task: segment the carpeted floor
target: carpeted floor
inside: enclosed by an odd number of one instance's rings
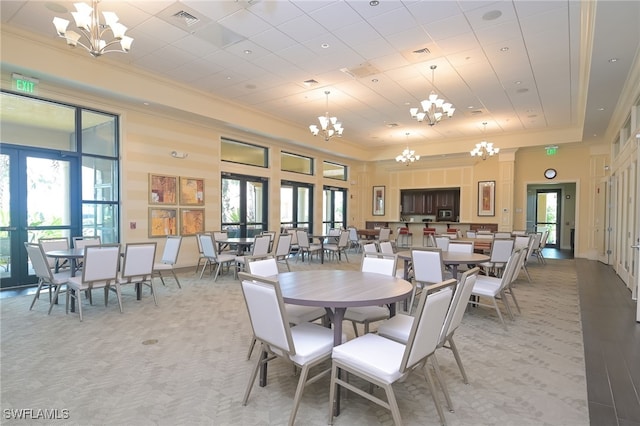
[[[231,274],[222,275],[215,284],[207,275],[200,281],[191,269],[180,272],[181,290],[169,279],[165,288],[157,279],[158,308],[146,289],[143,299],[136,302],[133,287],[124,289],[124,313],[120,315],[114,295],[105,308],[101,291],[95,291],[93,307],[85,301],[83,323],[76,314],[65,315],[63,302],[47,317],[48,299],[45,295],[30,312],[31,295],[0,299],[1,339],[1,394],[2,424],[52,424],[51,420],[15,420],[16,410],[31,409],[30,418],[43,413],[36,410],[58,410],[55,424],[150,425],[283,425],[288,420],[297,381],[290,366],[278,360],[270,363],[268,387],[253,389],[247,407],[240,404],[255,359],[245,360],[251,334],[241,290]],[[465,386],[450,351],[440,350],[437,355],[454,403],[455,412],[446,412],[448,425],[589,425],[582,337],[574,260],[548,260],[546,265],[529,262],[533,283],[529,284],[523,274],[515,291],[523,311],[504,331],[492,309],[474,308],[467,312],[455,338],[471,383]],[[394,385],[405,425],[437,425],[438,417],[423,376],[415,373],[402,383]],[[341,415],[335,420],[335,425],[393,425],[390,412],[351,393],[343,399]],[[328,417],[328,377],[306,388],[296,425],[326,425]],[[349,253],[350,263],[291,263],[292,270],[326,268],[359,269],[360,256]],[[345,323],[345,331],[352,333],[351,326]]]

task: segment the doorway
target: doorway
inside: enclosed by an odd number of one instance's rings
[[[544,229],[548,230],[548,236],[546,242],[547,247],[559,249],[560,247],[559,243],[560,239],[561,224],[560,219],[561,215],[560,206],[561,189],[538,189],[536,192],[536,231],[541,233]]]
[[[77,158],[72,156],[62,157],[58,151],[0,147],[0,212],[5,212],[0,215],[0,288],[7,288],[36,283],[37,281],[24,248],[24,242],[38,242],[39,238],[56,237],[70,237],[74,225],[78,220],[72,213],[72,192],[71,177],[77,175],[78,165]]]
[[[328,234],[329,230],[335,228],[342,229],[346,229],[346,214],[347,200],[346,189],[326,186],[323,189],[323,234]]]
[[[230,174],[222,174],[222,198],[221,202],[222,220],[222,229],[228,232],[229,237],[251,238],[268,229],[268,206],[267,202],[268,182],[264,178]]]

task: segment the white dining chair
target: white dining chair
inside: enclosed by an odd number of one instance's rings
[[[278,238],[274,255],[277,262],[282,263],[286,265],[288,271],[291,271],[288,259],[291,254],[291,247],[293,234],[285,233],[281,233]]]
[[[256,258],[263,256],[268,256],[271,244],[271,236],[267,234],[263,234],[254,236],[254,239],[249,256]],[[237,277],[237,272],[245,270],[245,267],[247,255],[240,255],[235,257],[235,267],[236,275]]]
[[[42,247],[44,252],[62,250],[68,250],[70,246],[69,243],[69,239],[66,237],[52,237],[50,238],[40,238],[38,241]],[[64,259],[48,257],[46,258],[48,266],[56,272],[60,272],[61,269],[69,268],[70,266],[68,259]]]
[[[359,336],[356,323],[363,324],[364,328],[364,334],[369,333],[370,324],[374,322],[381,321],[389,317],[389,309],[385,306],[361,306],[357,307],[348,307],[344,315],[344,320],[351,321],[356,336]],[[378,254],[365,253],[363,256],[360,270],[363,272],[369,272],[381,274],[394,277],[396,273],[397,255],[393,254],[386,254],[382,253]]]
[[[142,286],[145,285],[149,287],[154,300],[155,305],[157,306],[157,300],[153,285],[153,268],[157,244],[156,242],[143,242],[139,243],[127,243],[125,249],[123,265],[116,281],[108,287],[115,291],[120,305],[122,305],[121,287],[127,285],[135,285],[137,294],[142,294]]]
[[[316,307],[300,305],[286,304],[284,305],[289,323],[293,325],[300,324],[304,322],[312,322],[325,317],[326,313],[325,309],[321,307]],[[275,279],[279,273],[277,261],[274,257],[268,257],[257,259],[247,259],[247,270],[252,275],[268,278]],[[248,352],[247,359],[251,357],[256,341],[254,336]]]
[[[436,243],[436,247],[441,249],[443,251],[448,251],[450,242],[450,236],[436,236],[435,239]]]
[[[437,376],[441,375],[434,355],[453,292],[452,288],[457,281],[452,279],[433,286],[422,293],[407,343],[403,344],[376,334],[368,333],[333,348],[329,405],[329,423],[333,425],[337,387],[341,386],[391,411],[393,420],[396,425],[402,425],[400,411],[392,385],[404,379],[413,371],[422,369],[433,398],[441,423],[446,424],[444,413],[438,400],[435,387],[426,363],[430,359]],[[355,376],[384,390],[387,399],[386,401],[348,382],[346,378]],[[349,373],[341,376],[340,372]]]
[[[182,240],[182,236],[167,236],[161,260],[162,261],[154,263],[153,272],[154,277],[159,277],[163,285],[165,285],[164,277],[164,273],[169,272],[171,273],[179,288],[181,288],[180,282],[174,270],[174,265],[176,264]]]
[[[485,275],[489,275],[500,276],[504,268],[507,261],[510,257],[513,251],[514,245],[514,239],[494,239],[491,250],[490,258],[488,262],[483,262],[479,265]]]
[[[333,331],[329,328],[314,323],[306,322],[293,326],[289,325],[280,287],[278,281],[252,275],[241,272],[239,274],[242,292],[246,305],[253,334],[260,345],[261,356],[258,357],[250,377],[243,399],[242,404],[246,406],[256,378],[262,364],[266,364],[276,357],[291,363],[301,369],[290,415],[288,425],[293,425],[301,401],[305,386],[316,381],[329,373],[330,369],[325,369],[320,365],[331,357],[334,341]],[[312,377],[308,378],[311,369],[319,365],[323,370]]]
[[[35,274],[38,279],[38,285],[31,304],[29,310],[32,310],[35,303],[39,299],[41,291],[45,289],[49,291],[49,307],[48,314],[50,314],[53,307],[56,302],[61,289],[67,282],[71,274],[69,269],[58,272],[53,272],[47,260],[44,249],[41,244],[32,243],[24,242],[28,257],[34,270]]]
[[[211,234],[204,233],[196,236],[203,250],[202,254],[205,259],[200,275],[200,279],[202,279],[203,274],[207,266],[215,267],[214,283],[217,280],[222,266],[226,264],[229,269],[233,264],[234,270],[236,266],[236,256],[228,252],[218,253],[216,249],[216,245]],[[235,271],[233,276],[236,276]]]
[[[92,289],[104,288],[105,306],[107,306],[108,298],[109,286],[115,283],[118,278],[118,271],[120,260],[120,244],[104,244],[106,245],[93,246],[93,245],[85,247],[83,262],[84,265],[81,276],[70,277],[67,282],[66,303],[66,311],[68,315],[69,309],[70,299],[74,299],[78,309],[80,321],[83,321],[82,308],[82,299],[79,292],[86,291],[91,292]],[[120,312],[123,313],[121,299],[118,299]]]

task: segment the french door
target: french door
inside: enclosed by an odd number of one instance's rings
[[[561,214],[560,209],[561,189],[537,189],[536,212],[536,230],[539,232],[545,228],[549,230],[546,246],[560,249]]]
[[[74,212],[71,206],[75,203],[71,182],[77,179],[79,174],[77,157],[67,155],[62,158],[60,151],[40,150],[0,145],[0,288],[6,288],[32,284],[37,280],[30,266],[23,242],[36,242],[43,237],[68,237],[75,235],[72,231],[80,229],[79,212]]]
[[[346,229],[346,218],[347,198],[346,189],[326,186],[323,189],[323,228],[322,232],[326,235],[331,228],[339,228]]]
[[[222,204],[221,208],[222,216],[222,229],[228,232],[229,237],[252,237],[268,229],[268,183],[265,178],[228,174],[222,174]]]

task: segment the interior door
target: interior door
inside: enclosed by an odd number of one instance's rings
[[[72,227],[71,198],[71,176],[78,163],[74,156],[62,158],[57,151],[42,151],[0,146],[0,279],[0,287],[6,288],[32,284],[37,281],[30,266],[23,242],[37,242],[40,238],[51,237],[70,237]]]
[[[546,246],[559,249],[560,247],[561,214],[560,209],[561,189],[538,189],[536,193],[537,194],[536,205],[536,228],[539,232],[545,228],[549,230]]]

